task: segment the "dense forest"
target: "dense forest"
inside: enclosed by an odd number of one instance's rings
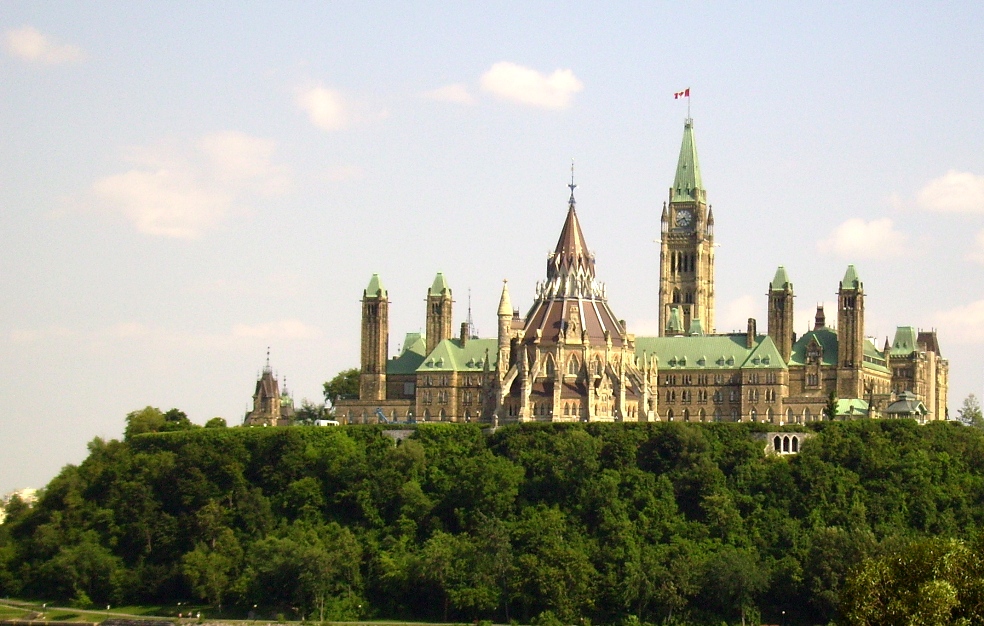
[[[763,424],[588,424],[508,426],[491,433],[469,425],[421,425],[399,443],[379,426],[240,428],[211,427],[147,433],[132,419],[125,441],[92,441],[85,462],[64,468],[33,507],[14,501],[0,530],[0,594],[77,603],[170,602],[197,599],[233,611],[316,621],[377,617],[440,621],[490,620],[522,623],[687,624],[756,623],[984,623],[984,566],[977,557],[984,514],[984,431],[951,423],[922,426],[908,420],[819,423],[797,456],[766,455]]]

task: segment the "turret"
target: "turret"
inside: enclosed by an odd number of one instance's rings
[[[864,302],[863,285],[859,278],[854,265],[849,265],[844,277],[839,286],[838,295],[838,328],[837,326],[840,366],[845,367],[860,368],[863,360],[864,320]]]
[[[848,398],[861,397],[862,391],[861,376],[864,354],[864,299],[863,286],[853,265],[849,265],[843,279],[840,283],[838,293],[838,324],[837,328],[839,369],[838,376],[838,396]]]
[[[428,354],[443,340],[452,338],[452,293],[443,274],[438,272],[431,287],[428,291],[427,300],[426,331],[426,350]]]
[[[386,366],[388,351],[388,296],[378,274],[374,274],[364,292],[362,303],[361,363],[360,382],[360,399],[376,401],[385,399],[386,381]]]
[[[788,363],[791,355],[793,340],[793,315],[794,311],[793,300],[793,286],[783,266],[779,266],[773,279],[769,286],[768,301],[768,334],[773,340],[784,361]]]
[[[498,354],[497,368],[500,380],[508,370],[511,364],[510,353],[510,348],[512,335],[511,330],[513,315],[511,301],[506,280],[503,280],[503,285],[497,314],[498,320]]]

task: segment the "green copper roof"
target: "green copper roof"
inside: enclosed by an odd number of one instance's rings
[[[682,321],[679,314],[679,308],[675,306],[670,308],[670,316],[667,324],[666,331],[674,333],[683,333],[683,328]]]
[[[367,296],[386,296],[386,291],[378,274],[373,274],[365,291]]]
[[[434,296],[439,296],[446,292],[450,293],[450,288],[442,272],[438,272],[429,291],[429,295]]]
[[[912,392],[904,391],[899,395],[899,399],[887,407],[885,411],[888,414],[898,416],[923,416],[929,413],[928,409]]]
[[[918,349],[917,337],[918,337],[916,329],[910,326],[901,326],[897,328],[891,350],[891,354],[897,356],[907,356]]]
[[[704,336],[704,332],[702,326],[701,320],[698,318],[692,318],[690,326],[688,333],[689,336]]]
[[[407,333],[404,342],[402,350],[400,355],[391,359],[387,362],[386,371],[387,375],[398,374],[413,374],[424,360],[426,353],[426,345],[424,337],[421,333]]]
[[[483,371],[485,367],[484,359],[489,358],[489,370],[494,369],[498,348],[497,339],[468,339],[462,347],[461,339],[448,339],[440,342],[417,369],[418,373],[451,371],[458,372],[474,372]]]
[[[792,285],[785,269],[783,266],[779,266],[770,284],[770,291],[784,291],[787,286],[792,290]]]
[[[841,284],[844,289],[855,289],[860,288],[861,282],[858,276],[855,266],[853,264],[848,266]]]
[[[864,341],[863,354],[863,362],[862,366],[866,369],[878,371],[885,373],[890,373],[891,371],[888,366],[886,355],[875,346],[867,337]]]
[[[836,332],[827,327],[805,333],[797,340],[793,346],[789,361],[790,365],[805,365],[807,348],[811,341],[815,338],[822,348],[821,365],[836,365],[838,362],[838,345]]]
[[[700,200],[698,192],[704,190],[702,182],[699,164],[693,132],[693,119],[686,119],[684,133],[678,163],[671,195],[671,202],[682,202]]]
[[[869,407],[867,401],[860,399],[837,399],[836,414],[839,417],[860,417],[868,415]]]
[[[742,333],[726,335],[654,337],[636,337],[635,354],[639,363],[650,363],[654,355],[658,360],[658,368],[662,371],[673,369],[704,369],[708,370],[721,369],[785,369],[786,366],[773,341],[768,335],[757,336],[751,349],[746,346],[746,335]]]

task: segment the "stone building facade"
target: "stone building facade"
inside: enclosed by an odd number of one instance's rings
[[[399,354],[388,359],[388,298],[379,276],[374,274],[363,296],[360,398],[341,400],[336,408],[338,420],[350,422],[399,421],[478,421],[494,424],[531,421],[756,421],[780,424],[809,422],[824,418],[832,399],[836,400],[836,418],[887,417],[903,414],[886,410],[904,397],[925,406],[922,421],[947,418],[948,363],[942,358],[936,333],[900,325],[893,340],[879,349],[865,335],[865,292],[856,267],[849,265],[837,288],[836,326],[829,326],[822,307],[818,308],[813,329],[798,337],[793,329],[794,289],[787,270],[780,265],[768,287],[767,329],[760,333],[756,319],[749,319],[745,333],[715,334],[714,302],[714,217],[701,176],[692,120],[687,119],[673,185],[662,210],[658,291],[660,331],[655,337],[633,336],[611,308],[577,217],[573,180],[565,219],[557,244],[547,260],[546,278],[536,286],[533,303],[524,317],[513,307],[508,285],[503,285],[497,314],[498,326],[495,338],[471,337],[467,323],[453,338],[453,297],[446,278],[439,273],[428,290],[424,334],[408,333]]]
[[[294,407],[292,398],[285,386],[282,392],[278,380],[270,366],[268,353],[266,364],[257,380],[253,397],[253,408],[244,417],[243,426],[283,426],[288,425],[292,422],[294,415]]]

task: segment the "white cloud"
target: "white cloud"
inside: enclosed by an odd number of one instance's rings
[[[353,114],[350,106],[340,92],[319,86],[305,89],[298,95],[298,105],[307,112],[311,123],[325,131],[335,131],[345,129],[353,120]]]
[[[970,173],[951,170],[944,175],[931,181],[925,185],[918,195],[918,201],[921,206],[929,210],[943,212],[968,213],[984,213],[984,176]]]
[[[275,147],[275,141],[250,136],[240,132],[229,131],[207,135],[198,142],[198,147],[211,161],[219,178],[225,181],[237,183],[244,182],[261,192],[270,194],[284,191],[289,187],[290,181],[287,167],[273,164],[272,158]]]
[[[940,328],[945,328],[948,337],[948,341],[978,343],[984,343],[984,300],[978,300],[965,306],[959,307],[946,311],[938,311],[935,317],[937,323]]]
[[[574,95],[583,89],[583,83],[568,69],[564,70],[558,69],[548,76],[535,70],[509,62],[497,62],[481,78],[481,89],[501,98],[522,104],[549,109],[563,109],[569,106]]]
[[[240,197],[257,193],[268,195],[284,192],[290,185],[288,168],[272,163],[274,142],[235,132],[223,132],[205,136],[186,149],[138,148],[130,151],[130,160],[136,166],[128,171],[99,179],[93,185],[93,192],[98,199],[130,221],[140,232],[152,235],[189,239],[197,238],[222,224],[227,217],[238,209]]]
[[[849,258],[864,258],[894,256],[902,254],[906,251],[908,238],[905,234],[895,230],[891,218],[884,218],[867,222],[858,218],[852,218],[841,224],[827,239],[820,241],[817,245],[818,250]]]
[[[13,56],[29,61],[50,64],[70,63],[84,60],[85,56],[82,50],[75,46],[61,43],[49,36],[45,35],[33,27],[26,25],[20,28],[9,30],[5,33],[4,42],[7,52]]]
[[[972,261],[979,263],[984,264],[984,229],[977,234],[975,239],[976,247],[972,252],[968,253],[966,258]]]
[[[475,98],[473,97],[465,84],[460,83],[446,85],[424,93],[423,97],[433,100],[453,103],[470,105],[476,102]]]

